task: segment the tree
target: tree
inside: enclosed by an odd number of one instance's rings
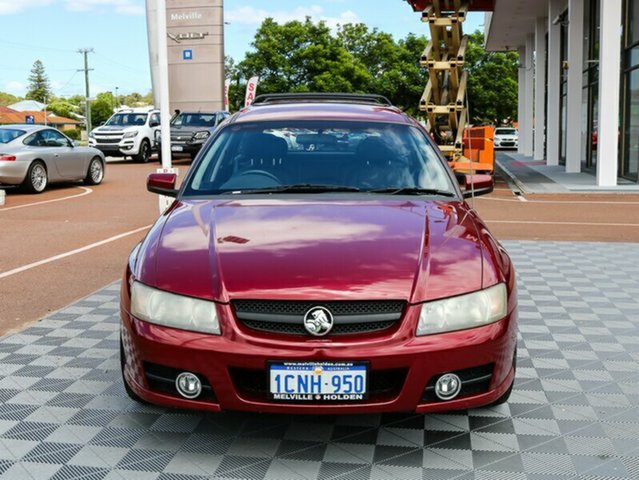
[[[104,92],[97,95],[95,101],[91,102],[91,117],[93,125],[99,125],[109,119],[113,113],[113,110],[115,99],[111,92]]]
[[[34,100],[42,103],[46,103],[51,94],[48,77],[45,72],[44,65],[40,60],[36,60],[33,65],[30,75],[28,78],[29,82],[28,90],[26,96],[27,99]]]
[[[248,78],[254,75],[260,75],[259,92],[265,93],[278,92],[330,91],[349,92],[366,91],[371,79],[370,75],[363,65],[346,50],[338,38],[332,35],[330,29],[324,22],[314,23],[308,17],[305,22],[293,21],[280,25],[271,18],[267,18],[258,30],[252,45],[255,50],[246,54],[245,59],[237,65],[242,78]]]
[[[3,106],[12,105],[10,104],[17,103],[20,99],[20,98],[14,95],[8,93],[2,92],[0,92],[0,105]]]
[[[466,53],[466,62],[465,67],[469,73],[468,88],[469,106],[472,124],[500,123],[508,118],[516,119],[518,110],[518,55],[514,52],[487,52],[484,48],[484,36],[481,32],[477,31],[469,36],[469,43]]]
[[[72,113],[79,113],[77,106],[61,98],[57,98],[49,101],[47,108],[47,110],[52,112],[59,116],[68,118],[72,118]]]

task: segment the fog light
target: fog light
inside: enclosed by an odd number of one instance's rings
[[[435,392],[437,397],[442,400],[450,400],[456,397],[459,393],[461,389],[462,384],[460,378],[456,374],[448,373],[441,376],[437,381],[435,387]]]
[[[178,391],[182,396],[188,399],[193,399],[199,396],[202,390],[202,385],[200,379],[196,375],[189,372],[183,372],[177,376],[175,383]]]

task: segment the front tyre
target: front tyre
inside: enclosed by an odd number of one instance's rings
[[[148,140],[145,139],[141,142],[138,154],[133,157],[136,162],[141,163],[148,163],[150,158],[151,152],[151,148]]]
[[[84,183],[88,185],[96,185],[100,184],[103,180],[104,176],[104,165],[99,157],[94,157],[91,161],[88,168]]]
[[[48,175],[45,164],[42,161],[36,160],[30,166],[23,184],[25,190],[31,193],[42,193],[46,188],[48,184]]]

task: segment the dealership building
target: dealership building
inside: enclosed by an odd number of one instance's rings
[[[520,58],[519,81],[519,153],[552,166],[559,166],[568,173],[584,172],[593,173],[597,187],[613,187],[620,184],[639,183],[639,0],[496,0],[494,12],[486,14],[486,47],[492,51],[518,51]]]

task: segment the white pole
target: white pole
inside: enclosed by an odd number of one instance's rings
[[[167,25],[166,24],[166,0],[157,0],[157,40],[159,72],[160,107],[161,125],[161,143],[162,165],[163,169],[168,169],[172,167],[171,160],[170,123],[171,116],[169,109],[169,85],[168,62]]]
[[[622,20],[623,4],[622,0],[607,0],[604,8],[604,1],[601,0],[601,16],[599,66],[599,97],[597,157],[597,185],[603,187],[613,187],[617,185],[619,145],[619,103],[620,98],[621,46]]]

